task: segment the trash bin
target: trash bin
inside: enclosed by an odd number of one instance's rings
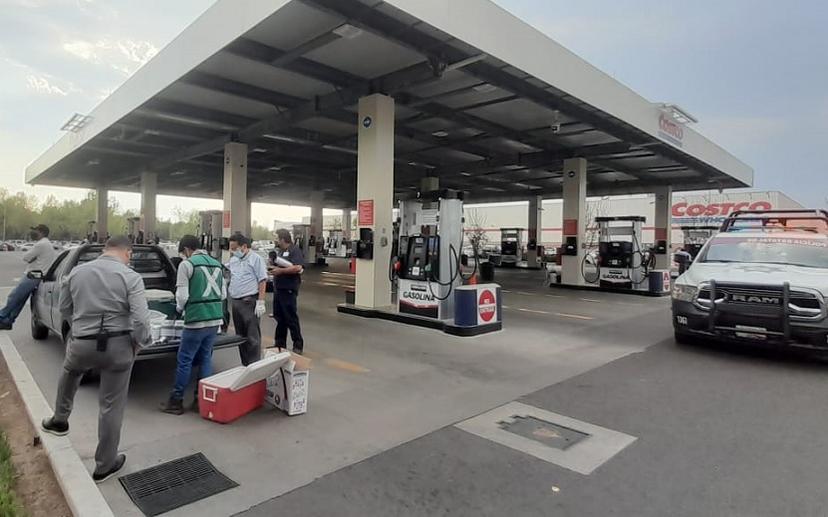
[[[488,283],[493,282],[494,278],[495,268],[493,262],[481,262],[479,266],[481,282]]]

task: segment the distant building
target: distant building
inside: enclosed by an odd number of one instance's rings
[[[721,193],[713,191],[673,194],[673,244],[683,243],[682,226],[705,226],[720,225],[727,215],[738,209],[776,209],[803,208],[800,204],[782,192],[776,191],[763,191],[739,190]],[[476,205],[467,204],[464,211],[466,232],[478,228],[483,230],[490,244],[499,244],[501,228],[528,228],[528,202],[514,202]],[[643,239],[645,243],[653,243],[654,197],[648,194],[598,198],[589,198],[587,205],[587,226],[593,223],[595,216],[613,216],[642,215],[646,217]],[[542,244],[546,246],[557,246],[561,245],[562,219],[562,200],[544,200],[542,222]],[[325,231],[342,229],[342,219],[340,215],[324,216],[323,227]],[[356,225],[356,218],[353,214],[351,218],[352,225]]]

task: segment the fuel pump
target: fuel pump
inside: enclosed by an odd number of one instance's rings
[[[330,230],[329,235],[326,241],[326,252],[328,256],[346,257],[344,241],[344,234],[342,230]]]
[[[223,211],[216,210],[199,212],[200,222],[199,234],[201,248],[205,250],[209,255],[218,260],[222,260],[222,250],[230,249],[228,239],[222,237]]]
[[[678,265],[678,274],[683,274],[696,258],[703,247],[712,236],[716,234],[719,230],[719,226],[683,226],[681,229],[683,233],[683,249],[674,254],[674,260]]]
[[[522,258],[523,246],[522,237],[524,229],[520,228],[501,228],[501,246],[500,265],[507,265],[516,266]]]
[[[295,245],[301,249],[306,264],[316,264],[316,240],[315,236],[311,235],[311,225],[307,224],[297,224],[293,226],[293,238]]]
[[[595,221],[598,227],[599,237],[599,253],[598,258],[600,287],[640,290],[649,291],[649,273],[652,268],[654,256],[648,251],[643,250],[641,245],[642,229],[643,224],[647,219],[642,216],[623,216],[619,217],[596,217]]]
[[[463,194],[449,189],[431,192],[422,193],[415,199],[401,200],[399,206],[400,216],[399,227],[398,258],[393,267],[399,277],[398,288],[398,306],[399,312],[443,320],[454,318],[454,300],[453,291],[463,283],[460,258],[463,241]]]

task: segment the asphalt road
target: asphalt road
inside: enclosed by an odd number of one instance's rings
[[[350,279],[336,267],[309,275],[300,300],[315,364],[309,414],[291,418],[260,412],[229,426],[217,426],[194,418],[159,415],[153,406],[166,392],[172,361],[145,362],[136,366],[123,441],[134,470],[201,449],[241,487],[172,513],[176,515],[243,515],[364,516],[369,515],[660,516],[812,516],[827,515],[828,441],[823,407],[828,396],[826,365],[781,354],[759,353],[708,346],[678,346],[672,341],[667,300],[545,289],[541,272],[497,271],[504,288],[506,331],[468,341],[389,323],[342,316],[332,310]],[[458,428],[456,424],[513,400],[632,436],[637,439],[586,476]],[[28,317],[26,312],[11,335],[48,399],[52,396],[62,353],[55,338],[37,344],[28,338]],[[73,444],[87,462],[94,448],[95,418],[94,390],[82,388],[73,421]],[[16,254],[0,254],[0,298],[4,297],[21,270]],[[116,482],[101,487],[118,515],[138,515]],[[218,368],[234,366],[238,360],[234,350],[217,353]]]

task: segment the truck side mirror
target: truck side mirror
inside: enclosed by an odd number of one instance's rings
[[[40,270],[32,270],[27,273],[27,278],[28,278],[32,280],[41,280],[45,277],[44,276],[43,272]]]

